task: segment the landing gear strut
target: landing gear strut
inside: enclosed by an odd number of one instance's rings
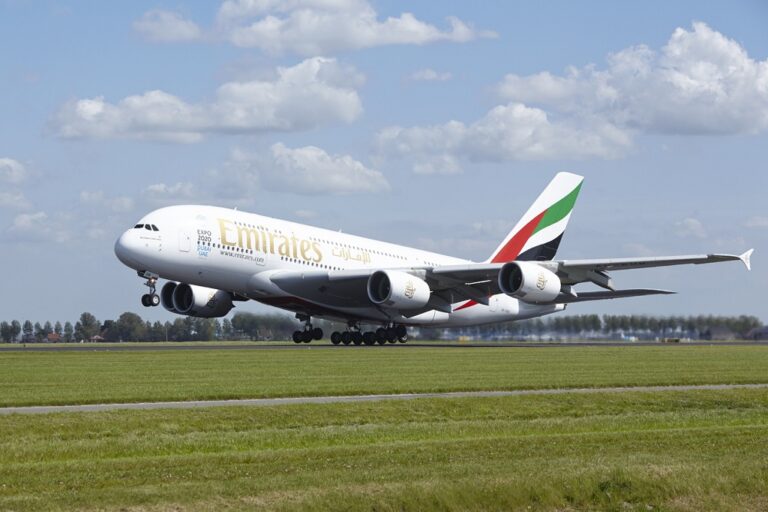
[[[146,271],[139,271],[138,275],[147,279],[147,281],[143,284],[149,288],[149,293],[142,295],[141,300],[142,305],[146,307],[154,307],[160,305],[160,297],[156,293],[156,285],[159,275]]]
[[[306,323],[303,331],[294,331],[292,338],[295,343],[309,343],[313,340],[320,340],[323,336],[323,331],[319,328],[312,328],[311,319],[308,315],[297,314],[295,318]]]

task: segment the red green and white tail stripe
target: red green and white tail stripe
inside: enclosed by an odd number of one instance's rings
[[[516,260],[552,260],[555,255],[568,222],[583,181],[583,176],[562,172],[557,174],[488,260],[493,263],[501,263]]]

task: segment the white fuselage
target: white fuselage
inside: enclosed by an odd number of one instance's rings
[[[231,292],[243,298],[248,298],[296,312],[309,312],[314,317],[349,320],[372,323],[394,322],[410,325],[464,326],[536,317],[565,309],[562,305],[540,306],[525,303],[504,294],[492,296],[487,306],[477,303],[455,305],[453,313],[432,310],[412,317],[399,316],[383,316],[380,308],[369,302],[341,308],[326,304],[308,302],[285,292],[270,281],[270,276],[283,271],[324,271],[406,269],[466,264],[467,260],[240,211],[210,206],[184,205],[153,210],[138,223],[158,228],[130,228],[116,241],[115,252],[124,264],[138,271],[147,271],[169,280]]]

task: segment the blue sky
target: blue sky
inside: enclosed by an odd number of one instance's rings
[[[165,205],[191,202],[231,206],[478,260],[486,258],[557,170],[583,174],[587,179],[558,256],[564,258],[616,257],[756,250],[752,274],[736,264],[617,273],[618,286],[674,288],[679,295],[570,306],[569,313],[752,314],[767,320],[763,292],[768,285],[763,255],[768,254],[768,209],[765,205],[768,115],[768,8],[764,2],[479,2],[368,2],[361,0],[329,0],[193,2],[36,2],[0,0],[0,114],[0,241],[6,274],[0,306],[6,319],[68,320],[87,309],[103,320],[131,310],[153,319],[172,318],[168,312],[140,308],[141,281],[113,257],[112,246],[119,233],[149,210]],[[237,309],[261,310],[250,303]]]

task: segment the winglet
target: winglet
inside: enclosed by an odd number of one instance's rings
[[[739,259],[743,262],[749,272],[751,269],[751,256],[754,250],[755,249],[749,249],[749,250],[745,252],[739,256]]]

